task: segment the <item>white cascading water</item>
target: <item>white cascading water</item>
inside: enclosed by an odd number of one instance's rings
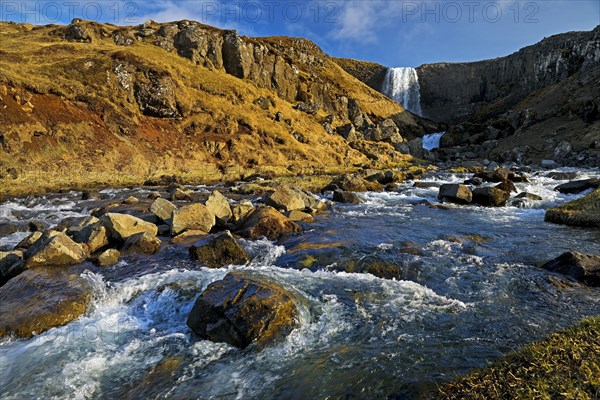
[[[402,105],[407,110],[418,115],[422,115],[420,100],[420,89],[417,72],[415,68],[407,67],[398,67],[394,68],[389,68],[384,79],[382,90],[384,94]]]
[[[442,137],[446,132],[438,132],[436,133],[428,134],[423,136],[423,149],[430,151],[434,149],[436,149],[440,147],[440,141]]]

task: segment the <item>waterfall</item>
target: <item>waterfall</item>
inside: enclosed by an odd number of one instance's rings
[[[416,69],[408,67],[399,67],[397,68],[389,68],[384,79],[382,91],[387,96],[399,103],[407,110],[418,115],[422,115],[420,100],[420,88]]]
[[[440,147],[440,143],[441,137],[447,132],[438,132],[436,133],[428,134],[424,136],[423,137],[423,149],[430,151],[432,150]]]

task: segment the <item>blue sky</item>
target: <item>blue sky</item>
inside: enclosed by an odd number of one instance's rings
[[[529,1],[501,0],[492,1],[372,0],[345,1],[321,0],[317,1],[273,0],[194,0],[188,1],[66,0],[62,1],[0,0],[0,19],[38,24],[68,23],[73,16],[121,25],[135,25],[151,19],[161,22],[185,19],[195,20],[223,28],[236,29],[242,34],[252,36],[282,35],[307,37],[315,42],[331,55],[373,61],[389,66],[417,66],[425,63],[442,62],[472,61],[503,56],[551,35],[572,30],[589,30],[600,24],[600,0],[551,0]]]

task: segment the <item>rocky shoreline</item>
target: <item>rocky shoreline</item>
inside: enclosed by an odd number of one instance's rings
[[[121,257],[134,254],[151,257],[164,246],[188,246],[190,258],[203,267],[218,268],[231,264],[244,265],[251,259],[237,238],[277,240],[288,235],[298,235],[316,219],[327,213],[335,203],[361,203],[357,192],[393,191],[406,176],[396,171],[367,170],[360,174],[338,176],[320,189],[332,194],[333,202],[320,200],[308,192],[291,188],[276,181],[264,181],[265,187],[257,194],[254,187],[244,183],[230,187],[226,197],[217,190],[201,198],[181,185],[174,183],[167,187],[158,187],[144,199],[129,196],[120,202],[102,200],[99,191],[86,191],[81,194],[84,200],[96,199],[97,207],[91,210],[89,216],[63,220],[56,227],[46,228],[44,224],[29,224],[34,233],[24,239],[11,250],[0,253],[1,288],[0,296],[2,300],[0,334],[28,337],[76,319],[84,313],[91,299],[85,280],[77,275],[86,260],[101,268],[118,264]],[[261,346],[294,328],[296,311],[292,295],[276,284],[237,274],[230,274],[203,292],[189,318],[188,325],[200,337],[245,347],[255,342]],[[522,206],[543,199],[534,193],[518,192],[513,182],[527,182],[534,178],[521,170],[498,169],[476,172],[462,184],[446,184],[439,186],[439,204],[428,203],[429,207],[445,207],[443,203],[489,207]],[[600,264],[597,256],[585,255],[562,256],[543,267],[593,286],[600,285]],[[599,228],[596,213],[586,208],[590,202],[596,206],[599,189],[589,195],[559,208],[548,210],[546,219],[554,222],[572,224],[574,216],[565,221],[556,221],[557,210],[566,209],[571,215],[578,212],[577,225]],[[397,265],[377,263],[358,266],[348,265],[346,271],[369,273],[384,279],[401,279],[402,272]],[[597,178],[557,185],[556,192],[577,193],[598,187]],[[432,183],[416,180],[414,187],[426,187]],[[15,313],[16,305],[24,302],[31,305]],[[234,303],[225,300],[239,291]],[[264,310],[257,314],[251,310]]]

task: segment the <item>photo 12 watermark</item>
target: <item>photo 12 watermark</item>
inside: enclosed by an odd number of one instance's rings
[[[274,24],[278,23],[295,24],[307,23],[320,24],[343,24],[351,8],[358,6],[364,13],[371,7],[378,13],[393,15],[398,23],[420,22],[427,23],[463,23],[511,21],[515,23],[537,23],[540,10],[540,3],[532,1],[412,1],[405,0],[285,1],[242,1],[190,0],[178,2],[144,1],[4,1],[0,2],[0,20],[41,25],[67,23],[75,18],[119,25],[134,25],[142,23],[147,19],[157,18],[166,23],[170,17],[174,19],[189,19],[208,24],[220,25],[237,24]]]

